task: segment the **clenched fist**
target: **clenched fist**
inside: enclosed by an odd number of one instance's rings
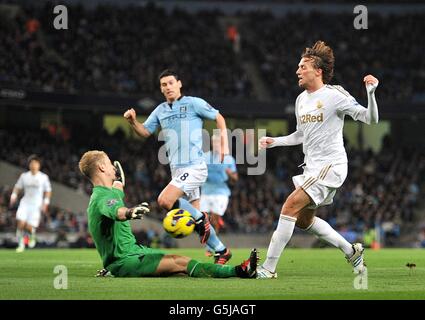
[[[275,139],[266,136],[259,139],[259,148],[262,149],[266,149],[272,147],[275,141]]]
[[[371,75],[368,75],[364,77],[364,80],[367,92],[370,94],[374,93],[379,83],[378,79],[375,77]]]
[[[130,109],[129,109],[125,112],[123,116],[127,119],[130,123],[134,122],[136,119],[136,113],[134,109],[132,108]]]

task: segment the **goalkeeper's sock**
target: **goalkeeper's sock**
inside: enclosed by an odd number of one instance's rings
[[[318,217],[314,217],[313,223],[307,228],[304,230],[317,236],[320,239],[325,241],[334,246],[338,248],[345,253],[345,255],[349,257],[353,254],[353,249],[351,244],[335,230],[325,221]]]
[[[271,272],[275,272],[277,264],[284,248],[291,238],[292,236],[295,225],[297,219],[296,218],[284,215],[280,215],[278,225],[272,236],[268,249],[267,253],[267,257],[263,265],[264,268]]]
[[[194,260],[190,260],[187,267],[187,272],[190,277],[207,278],[211,277],[214,278],[224,278],[235,277],[237,276],[235,267],[228,265],[223,265],[208,263],[202,263],[198,261]]]

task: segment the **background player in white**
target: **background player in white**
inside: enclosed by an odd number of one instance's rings
[[[296,131],[290,135],[276,138],[264,137],[259,140],[259,147],[265,148],[303,144],[304,159],[303,174],[292,177],[296,189],[290,194],[283,205],[278,225],[272,237],[265,262],[258,269],[258,278],[277,278],[276,268],[280,255],[292,236],[295,225],[315,235],[340,249],[344,252],[348,262],[352,264],[355,273],[360,273],[366,270],[363,259],[363,247],[360,243],[350,244],[325,221],[314,215],[317,207],[331,204],[336,191],[343,183],[347,175],[348,168],[347,157],[343,143],[343,127],[345,115],[349,115],[354,119],[369,124],[378,122],[378,111],[374,92],[378,85],[378,80],[370,74],[363,78],[366,87],[368,102],[368,108],[359,105],[355,99],[339,86],[328,85],[333,76],[334,60],[333,50],[322,41],[317,41],[312,48],[305,48],[296,72],[299,86],[305,90],[298,96],[295,106],[297,125]]]
[[[207,214],[200,211],[200,186],[206,181],[208,173],[202,150],[202,135],[203,119],[216,120],[217,127],[220,131],[221,152],[220,157],[221,162],[229,150],[226,123],[224,117],[204,100],[197,97],[185,96],[181,94],[182,83],[177,73],[170,70],[165,70],[159,75],[160,88],[166,100],[155,108],[143,124],[137,121],[135,109],[127,110],[124,115],[136,133],[147,138],[160,126],[165,140],[165,146],[171,169],[172,179],[158,197],[158,204],[168,211],[175,208],[180,208],[188,211],[196,220],[195,230],[199,233],[201,244],[207,244],[220,256],[216,263],[226,263],[231,257],[231,252],[220,240],[217,236],[214,229],[210,224]]]
[[[200,203],[201,211],[209,213],[210,220],[217,234],[224,224],[224,222],[222,218],[227,208],[231,191],[227,183],[230,180],[234,182],[238,181],[238,175],[235,160],[232,155],[225,155],[224,160],[220,161],[220,151],[221,145],[220,140],[220,136],[213,135],[211,139],[212,147],[212,151],[208,151],[204,155],[208,169],[208,178],[201,188],[201,198]],[[207,244],[207,256],[211,256],[214,252]]]
[[[36,229],[39,225],[41,212],[46,213],[50,204],[51,192],[52,191],[49,177],[44,173],[40,171],[41,162],[37,155],[31,155],[28,159],[29,171],[21,174],[12,192],[10,200],[10,208],[16,203],[20,191],[23,190],[24,194],[19,204],[16,216],[17,222],[17,234],[18,246],[16,250],[18,252],[23,252],[25,249],[25,245],[24,240],[25,232],[29,232],[29,239],[28,248],[34,248],[36,244]]]

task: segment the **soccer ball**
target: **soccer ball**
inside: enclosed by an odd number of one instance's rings
[[[166,232],[175,238],[182,238],[187,236],[191,234],[195,227],[195,220],[188,211],[181,209],[174,209],[169,211],[166,216],[163,220],[163,226]]]

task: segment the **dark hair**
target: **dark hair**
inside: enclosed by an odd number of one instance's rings
[[[158,77],[159,81],[160,80],[164,77],[171,76],[173,76],[177,79],[175,80],[179,80],[179,76],[178,76],[177,72],[173,71],[175,70],[169,69],[164,69],[166,70],[162,71]]]
[[[312,48],[306,47],[301,57],[304,58],[309,58],[313,59],[313,64],[316,69],[321,69],[322,73],[323,83],[328,84],[331,80],[333,78],[334,64],[335,59],[334,58],[333,50],[322,41],[320,40],[314,44]]]
[[[41,159],[37,156],[39,155],[33,154],[29,156],[27,160],[27,164],[29,165],[33,160],[38,161],[41,165]]]

